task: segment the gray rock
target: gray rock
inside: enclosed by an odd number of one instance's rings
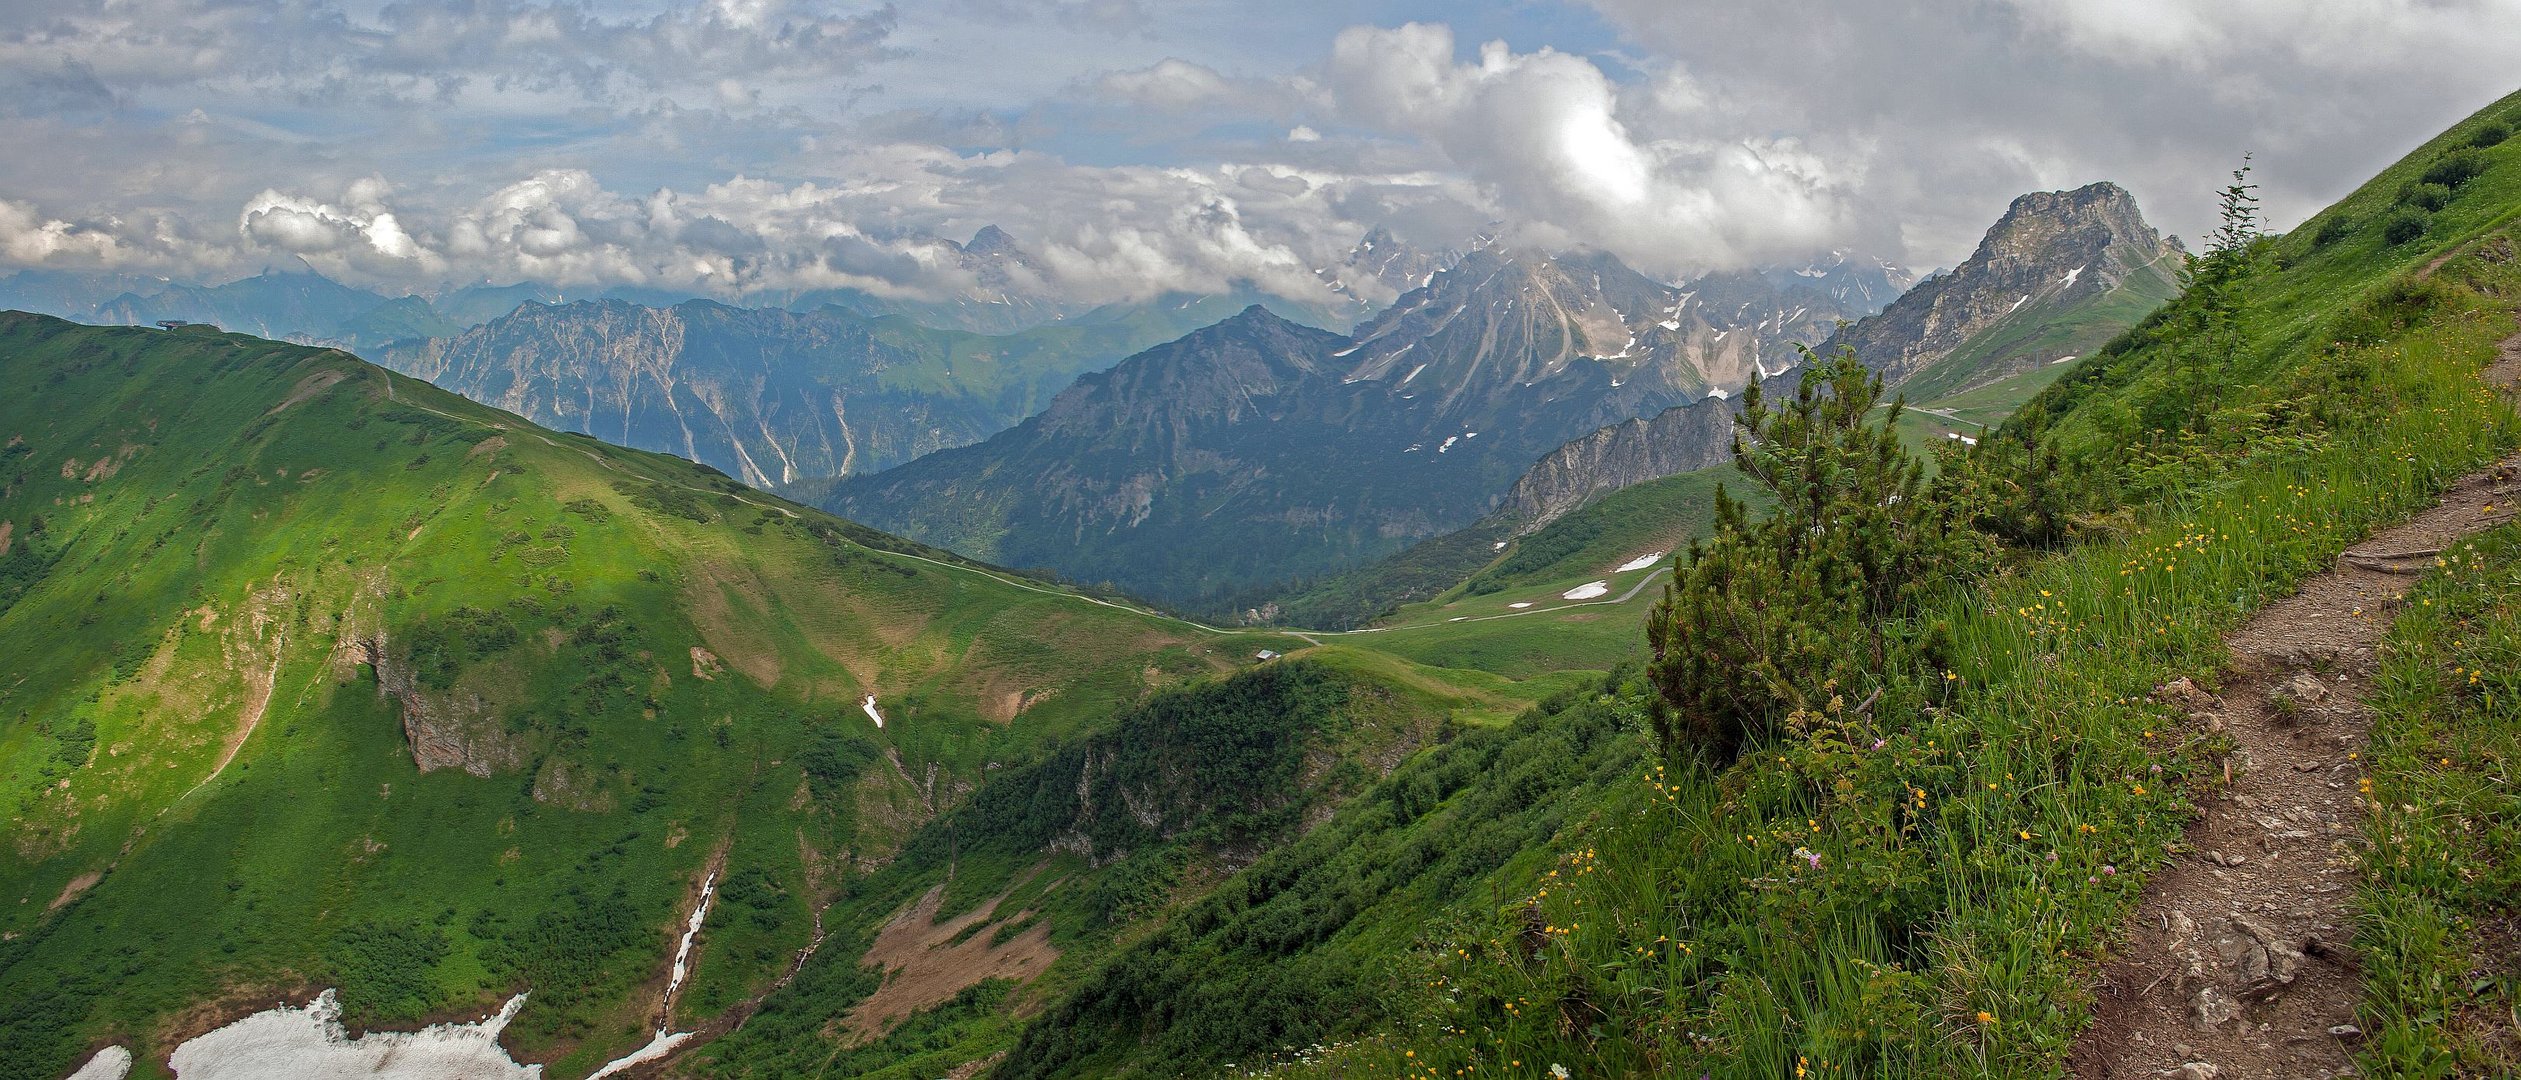
[[[2211,984],[2198,989],[2192,999],[2189,1009],[2189,1018],[2193,1027],[2202,1032],[2212,1032],[2240,1016],[2240,1003],[2219,987]]]

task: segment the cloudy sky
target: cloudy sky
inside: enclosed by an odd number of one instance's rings
[[[999,223],[1031,250],[1056,289],[1080,299],[1114,299],[1248,282],[1294,297],[1319,287],[1309,272],[1379,223],[1425,245],[1446,245],[1494,221],[1528,244],[1600,246],[1666,278],[1728,266],[1798,264],[1841,248],[1921,268],[1957,262],[2015,193],[2113,178],[2131,188],[2159,226],[2190,236],[2206,228],[2214,189],[2247,149],[2277,225],[2290,224],[2446,125],[2521,84],[2521,0],[1455,0],[916,0],[0,0],[0,267],[100,268],[214,281],[298,263],[388,290],[528,279],[577,288],[627,284],[721,295],[839,285],[926,296],[963,284],[936,240]]]

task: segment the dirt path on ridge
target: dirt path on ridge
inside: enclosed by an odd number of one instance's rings
[[[2203,724],[2218,725],[2234,739],[2228,790],[2209,803],[2185,834],[2186,851],[2153,880],[2117,958],[2102,973],[2094,1022],[2069,1053],[2070,1072],[2080,1080],[2303,1080],[2351,1075],[2362,975],[2352,948],[2363,814],[2359,784],[2372,715],[2364,703],[2375,673],[2375,651],[2410,584],[2458,539],[2511,519],[2521,498],[2521,453],[2459,481],[2435,506],[2350,548],[2333,568],[2304,582],[2296,594],[2271,603],[2228,639],[2232,676],[2219,697],[2179,680],[2157,694]],[[2505,393],[2521,392],[2521,334],[2505,340],[2485,379]]]

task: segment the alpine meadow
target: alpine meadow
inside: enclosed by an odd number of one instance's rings
[[[651,0],[639,4],[77,0],[1,16],[0,356],[0,1080],[1429,1078],[2472,1080],[2521,1068],[2521,110],[2507,79],[2515,0],[2239,5],[1528,3],[1295,6]]]

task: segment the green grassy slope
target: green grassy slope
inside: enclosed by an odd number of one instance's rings
[[[1169,923],[1250,860],[1293,839],[1422,745],[1502,723],[1548,690],[1546,685],[1416,667],[1372,652],[1336,646],[1312,649],[1231,677],[1157,695],[1104,731],[1066,742],[1040,761],[994,773],[965,803],[914,835],[898,860],[857,882],[824,921],[845,929],[741,1030],[694,1053],[681,1068],[697,1076],[866,1076],[919,1080],[1008,1049],[1033,1015],[1070,994],[1125,945]],[[862,1017],[903,1007],[903,988],[957,974],[974,981],[973,1000],[948,1002],[879,1040],[860,1030]],[[1028,939],[1051,957],[1029,985],[982,989],[977,980],[989,963],[1021,960]],[[925,931],[930,941],[905,950],[877,939],[879,925],[889,937]]]
[[[764,991],[811,935],[811,913],[929,820],[936,797],[1109,716],[1153,687],[1224,669],[1283,636],[1224,637],[1007,577],[745,490],[691,463],[548,432],[337,353],[209,332],[87,328],[14,312],[0,319],[0,788],[0,896],[0,1076],[57,1076],[94,1042],[133,1044],[148,1076],[177,1040],[282,993],[337,985],[355,1023],[407,1023],[534,990],[509,1039],[519,1054],[573,1076],[642,1041],[655,1026],[672,927],[709,871],[753,882],[758,906],[710,925],[672,1022],[687,1028]],[[859,707],[872,694],[889,723],[879,731]]]
[[[1962,346],[1903,381],[1899,389],[1913,402],[1935,402],[2000,379],[2032,373],[2053,365],[2061,358],[2088,355],[2136,324],[2179,293],[2178,267],[2167,262],[2151,266],[2106,292],[2068,304],[2045,300],[2022,307],[1971,336]]]
[[[1544,1075],[1552,1062],[1603,1075],[2055,1076],[2088,1011],[2090,980],[2152,871],[2219,773],[2217,741],[2147,696],[2171,677],[2215,678],[2223,634],[2378,525],[2413,511],[2451,480],[2521,442],[2521,421],[2476,378],[2514,328],[2521,262],[2506,224],[2521,211],[2521,146],[2503,145],[2431,220],[2422,242],[2300,231],[2265,246],[2271,264],[2246,285],[2239,354],[2197,376],[2188,342],[2161,320],[2117,341],[2032,403],[2059,468],[2046,480],[2092,527],[2056,550],[2028,550],[1918,616],[1950,625],[1935,709],[1880,716],[1833,706],[1730,761],[1657,760],[1644,720],[1651,690],[1631,679],[1552,702],[1511,726],[1416,759],[1302,841],[1276,853],[1119,959],[1027,1031],[999,1076],[1173,1075],[1237,1064],[1283,1076]],[[2491,123],[2521,120],[2518,94],[2421,148],[2331,213],[2369,213]],[[1498,822],[1496,839],[1449,821]]]
[[[2383,809],[2369,817],[2357,943],[2366,975],[2364,1071],[2375,1076],[2500,1076],[2521,1073],[2521,1043],[2514,1042],[2516,1009],[2521,1009],[2521,966],[2511,934],[2521,921],[2521,797],[2509,774],[2521,751],[2521,530],[2506,526],[2446,553],[2395,624],[2386,649],[2366,796]]]

